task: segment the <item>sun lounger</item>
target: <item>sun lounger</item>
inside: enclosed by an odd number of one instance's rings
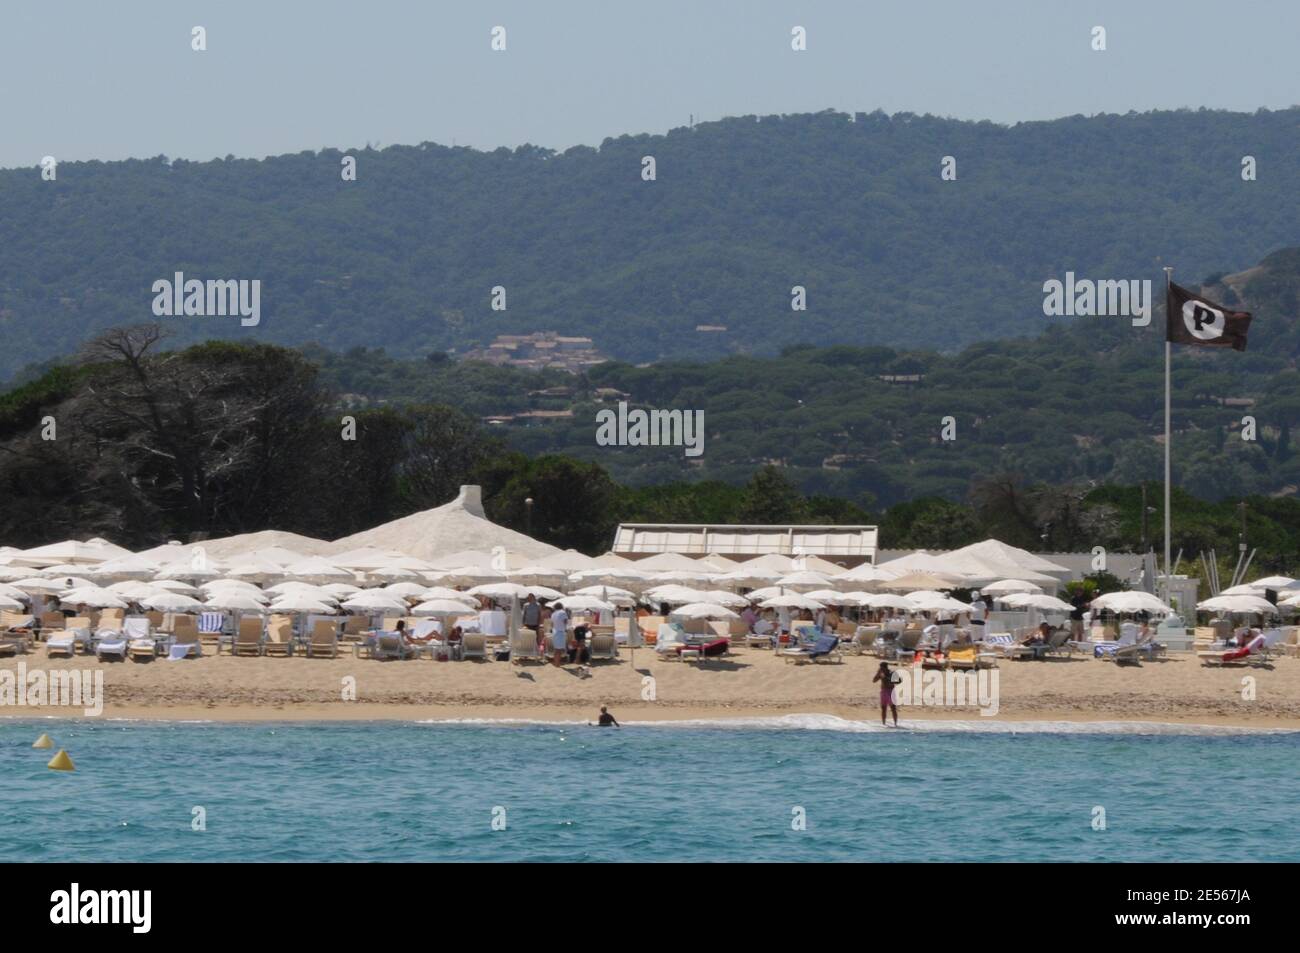
[[[148,615],[127,617],[123,622],[123,633],[128,642],[127,656],[134,660],[151,660],[157,657],[158,651],[158,645],[153,633],[154,624]]]
[[[591,661],[617,661],[619,656],[617,644],[612,633],[592,635],[589,652]],[[726,643],[727,639],[721,639],[722,643]]]
[[[486,644],[487,636],[481,633],[465,633],[463,637],[461,658],[466,659],[474,658],[487,659],[488,655]]]
[[[94,651],[98,659],[102,661],[106,658],[115,658],[122,662],[126,660],[129,639],[121,629],[104,628],[95,633],[94,642]]]
[[[272,616],[267,625],[265,638],[262,647],[264,655],[271,656],[290,657],[293,652],[293,633],[291,616]]]
[[[371,656],[376,659],[383,660],[405,660],[413,657],[417,654],[417,650],[406,643],[405,639],[400,633],[392,632],[386,632],[378,634]]]
[[[305,650],[307,657],[327,656],[333,658],[338,657],[338,646],[339,638],[337,621],[328,619],[318,619],[313,622]]]
[[[77,646],[81,646],[83,653],[89,651],[91,641],[90,630],[88,626],[55,631],[45,642],[47,657],[58,655],[71,657],[75,654]]]
[[[521,628],[510,637],[510,661],[517,664],[521,664],[525,661],[541,661],[543,657],[538,645],[537,635],[531,629]]]
[[[56,630],[65,630],[68,626],[68,619],[60,612],[48,612],[40,614],[40,628],[42,632]]]
[[[1204,665],[1219,665],[1223,666],[1236,665],[1258,666],[1270,664],[1272,647],[1280,641],[1282,634],[1281,629],[1273,629],[1256,636],[1247,646],[1234,648],[1224,651],[1201,651],[1196,653]]]
[[[193,616],[177,616],[175,621],[178,623],[174,631],[172,639],[168,646],[167,657],[169,661],[174,661],[192,658],[198,658],[202,656],[202,648],[199,631]]]
[[[239,627],[231,646],[232,654],[236,656],[249,655],[260,656],[264,653],[262,647],[264,624],[263,619],[259,616],[246,616],[239,619]]]

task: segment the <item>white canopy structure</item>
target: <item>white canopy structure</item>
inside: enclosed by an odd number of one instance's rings
[[[475,485],[464,485],[455,500],[442,506],[416,513],[336,541],[330,546],[331,551],[344,552],[366,546],[398,550],[408,555],[432,561],[442,555],[472,548],[490,551],[496,547],[519,553],[535,561],[557,553],[557,549],[523,534],[494,523],[487,519],[482,507],[481,488]]]

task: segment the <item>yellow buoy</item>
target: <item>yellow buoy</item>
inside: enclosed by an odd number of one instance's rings
[[[49,769],[64,771],[72,771],[76,768],[64,749],[60,749],[50,761],[47,766]]]
[[[43,733],[34,743],[32,747],[35,749],[47,749],[53,747],[53,743],[49,735]]]

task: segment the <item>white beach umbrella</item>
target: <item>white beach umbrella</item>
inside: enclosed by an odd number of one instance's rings
[[[353,584],[345,583],[329,583],[319,587],[335,596],[337,599],[345,599],[350,597],[361,591],[362,587]]]
[[[748,599],[752,602],[758,602],[768,598],[772,598],[778,596],[788,594],[788,590],[778,586],[767,586],[754,589],[745,594]]]
[[[570,582],[576,585],[605,583],[614,585],[623,584],[635,590],[643,588],[648,584],[651,574],[629,567],[600,567],[573,572],[569,577]]]
[[[383,566],[375,568],[366,571],[366,575],[369,579],[382,582],[388,582],[405,581],[414,582],[424,579],[424,572],[403,566]]]
[[[1248,584],[1259,589],[1269,589],[1280,590],[1292,588],[1300,588],[1300,581],[1286,576],[1275,575],[1254,580]]]
[[[964,584],[946,575],[942,576],[927,572],[912,572],[891,580],[884,581],[879,584],[880,588],[892,591],[909,592],[919,590],[945,590],[957,588],[963,588]]]
[[[424,600],[445,599],[466,601],[473,604],[477,604],[477,600],[470,596],[466,592],[445,586],[432,586],[425,588],[419,597]]]
[[[821,573],[808,570],[793,572],[781,577],[776,581],[775,585],[800,592],[809,591],[815,589],[821,589],[832,588],[831,579]]]
[[[679,585],[663,585],[646,590],[645,597],[655,602],[671,604],[683,604],[708,601],[708,594],[706,590],[691,588]]]
[[[9,582],[29,576],[32,572],[31,567],[9,566],[0,566],[0,582]]]
[[[743,608],[749,605],[748,598],[723,590],[706,590],[704,594],[707,598],[702,602],[720,605],[731,608]]]
[[[77,588],[98,588],[90,580],[79,577],[66,577],[51,579],[33,577],[17,580],[11,583],[15,588],[31,593],[55,593]]]
[[[609,612],[613,612],[615,608],[612,604],[590,596],[571,596],[564,596],[557,604],[562,605],[567,610]]]
[[[250,580],[237,578],[224,577],[208,581],[203,582],[200,587],[205,590],[209,590],[216,587],[236,587],[248,589],[259,592],[263,592],[260,586]]]
[[[1100,596],[1092,600],[1091,606],[1094,610],[1103,609],[1118,613],[1135,613],[1139,612],[1162,613],[1170,613],[1172,610],[1153,595],[1139,591],[1117,591]]]
[[[308,557],[285,566],[284,575],[318,583],[331,582],[351,582],[357,578],[353,571],[332,564],[322,557]]]
[[[761,608],[789,608],[806,609],[815,611],[826,607],[820,602],[798,593],[788,593],[767,599],[760,603]]]
[[[533,584],[526,587],[528,593],[539,599],[552,600],[558,599],[563,597],[564,593],[553,588],[543,585]]]
[[[444,585],[475,585],[484,584],[495,581],[504,582],[506,578],[504,573],[488,567],[482,567],[469,565],[447,570],[432,571],[425,574],[427,579],[433,583]]]
[[[634,593],[629,590],[613,586],[592,585],[575,590],[571,595],[586,595],[606,600],[615,599],[634,599]]]
[[[190,595],[197,595],[201,592],[200,588],[177,579],[157,579],[147,584],[152,588],[156,590],[163,590]]]
[[[530,565],[507,573],[510,581],[526,585],[557,586],[567,584],[568,574],[561,569],[539,565]]]
[[[84,578],[88,579],[93,577],[94,564],[57,564],[36,570],[32,570],[29,574],[33,577],[51,578],[72,576],[74,578]]]
[[[1075,608],[1070,604],[1058,598],[1042,593],[1010,593],[1002,601],[1014,608],[1032,608],[1047,612],[1069,612]]]
[[[970,605],[937,592],[929,591],[908,592],[907,596],[917,611],[944,613],[959,613],[969,611]]]
[[[192,597],[183,594],[164,591],[159,591],[150,596],[140,600],[140,604],[149,609],[166,612],[195,613],[201,611],[205,604]]]
[[[24,605],[21,601],[5,595],[0,595],[0,610],[17,611],[24,609]]]
[[[292,593],[304,595],[308,598],[327,603],[336,603],[339,599],[331,592],[322,586],[298,581],[290,581],[270,587],[266,591],[274,596],[279,597]]]
[[[1042,593],[1042,587],[1034,583],[1021,580],[1005,579],[985,585],[980,589],[983,594],[989,596],[997,596],[1021,593]]]
[[[266,608],[265,604],[247,593],[234,588],[228,588],[219,590],[206,596],[205,603],[209,608],[237,612],[263,612]]]
[[[128,604],[127,600],[117,593],[105,588],[91,586],[76,588],[63,593],[60,597],[60,602],[64,605],[101,609],[110,608],[127,608]]]
[[[1253,614],[1270,615],[1279,613],[1277,607],[1259,595],[1238,595],[1228,596],[1220,595],[1197,604],[1197,609],[1201,611],[1235,614]]]
[[[528,592],[527,588],[516,583],[508,582],[495,582],[475,586],[467,590],[467,594],[473,596],[481,596],[494,599],[508,599],[513,598],[526,599]]]
[[[153,560],[136,555],[130,555],[111,559],[86,569],[85,574],[96,578],[143,579],[152,578],[161,568],[160,564]]]
[[[1262,590],[1256,588],[1254,583],[1249,584],[1240,584],[1223,590],[1217,595],[1230,597],[1239,596],[1261,596]]]
[[[821,589],[802,593],[808,597],[826,604],[836,606],[857,606],[862,604],[861,597],[867,595],[866,593],[845,593],[830,589]]]
[[[290,592],[283,595],[269,606],[269,611],[273,613],[290,614],[335,614],[337,610],[334,606],[311,598],[308,594],[300,592]]]
[[[672,570],[656,572],[646,581],[654,585],[679,584],[685,585],[709,583],[716,579],[719,574],[698,569],[689,570]]]
[[[219,596],[223,596],[227,594],[238,594],[263,605],[269,604],[277,594],[268,593],[255,587],[247,587],[227,585],[204,587],[204,597],[209,600]]]
[[[10,599],[27,602],[30,602],[30,595],[17,587],[8,584],[0,583],[0,594]]]
[[[406,612],[407,604],[404,598],[381,590],[364,590],[341,603],[341,608],[349,611],[373,613],[384,612]]]
[[[877,609],[893,609],[907,611],[914,611],[915,607],[909,598],[905,595],[893,593],[879,593],[875,594],[867,594],[863,601],[864,606]]]
[[[281,578],[284,574],[283,568],[280,564],[264,559],[243,558],[231,561],[227,569],[228,576],[233,578],[260,581]]]
[[[1300,593],[1296,594],[1278,602],[1280,606],[1293,607],[1300,606]]]
[[[381,592],[404,599],[419,599],[424,597],[427,587],[413,582],[400,582],[384,586]]]
[[[715,619],[728,620],[738,618],[737,614],[724,606],[714,603],[689,603],[676,608],[671,612],[669,616],[687,619]]]
[[[453,599],[434,599],[422,602],[411,609],[411,614],[417,616],[429,616],[442,617],[454,615],[473,615],[477,613],[477,607]]]
[[[854,568],[838,574],[832,577],[837,583],[866,584],[880,583],[897,577],[897,572],[868,563],[864,563]]]
[[[151,583],[131,580],[119,582],[110,585],[106,588],[122,597],[132,601],[137,601],[147,597],[157,591]]]

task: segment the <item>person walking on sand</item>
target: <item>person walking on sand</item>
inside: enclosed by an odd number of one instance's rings
[[[568,629],[569,615],[561,603],[551,614],[553,662],[558,667],[562,667],[568,658]]]
[[[882,726],[887,727],[886,717],[887,711],[892,711],[894,727],[898,727],[898,712],[894,697],[894,674],[890,669],[887,662],[881,662],[878,670],[873,679],[873,683],[880,682],[879,696]]]

